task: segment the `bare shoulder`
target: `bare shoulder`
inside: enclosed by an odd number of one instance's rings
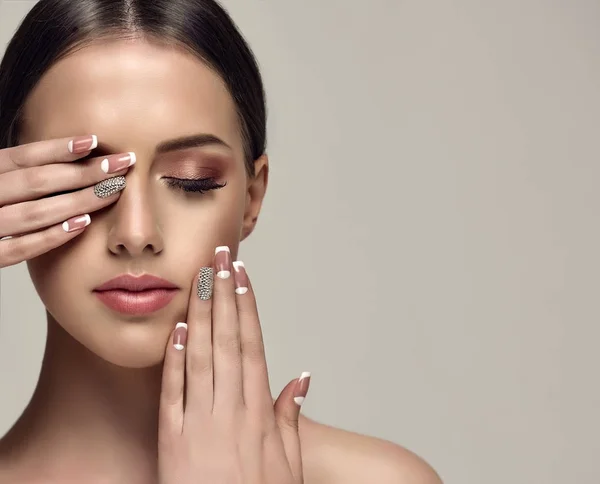
[[[319,423],[301,415],[299,426],[305,474],[305,484],[442,484],[441,479],[431,466],[415,454],[404,448],[389,441],[344,430]]]

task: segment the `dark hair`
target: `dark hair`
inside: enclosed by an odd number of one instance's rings
[[[255,57],[228,13],[214,0],[40,0],[24,19],[8,45],[0,66],[0,149],[18,145],[22,110],[27,97],[43,75],[56,61],[92,42],[110,39],[142,38],[147,41],[179,46],[199,57],[204,63],[222,77],[236,105],[244,147],[248,174],[254,175],[254,161],[264,153],[266,146],[266,111],[264,87]]]

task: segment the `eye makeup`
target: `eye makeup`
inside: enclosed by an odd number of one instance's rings
[[[202,194],[213,190],[217,190],[226,186],[226,182],[224,182],[224,169],[220,164],[203,162],[203,164],[195,160],[187,160],[179,162],[172,162],[161,178],[169,187],[180,190],[187,193],[197,193]]]
[[[162,177],[170,187],[172,187],[187,192],[205,193],[212,190],[216,190],[225,187],[227,183],[217,183],[214,177],[190,179],[186,178]]]

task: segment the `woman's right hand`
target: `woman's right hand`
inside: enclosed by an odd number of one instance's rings
[[[0,150],[0,269],[36,257],[65,243],[80,234],[91,221],[89,213],[99,210],[117,201],[125,184],[124,175],[135,161],[135,153],[124,153],[93,158],[77,162],[97,147],[97,136],[90,135],[71,138],[64,138],[30,143]]]

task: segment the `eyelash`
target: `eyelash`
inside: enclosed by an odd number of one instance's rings
[[[193,192],[201,194],[213,190],[221,189],[226,186],[226,183],[222,184],[217,183],[213,177],[196,179],[184,179],[169,177],[164,177],[164,178],[169,186],[186,192]]]

